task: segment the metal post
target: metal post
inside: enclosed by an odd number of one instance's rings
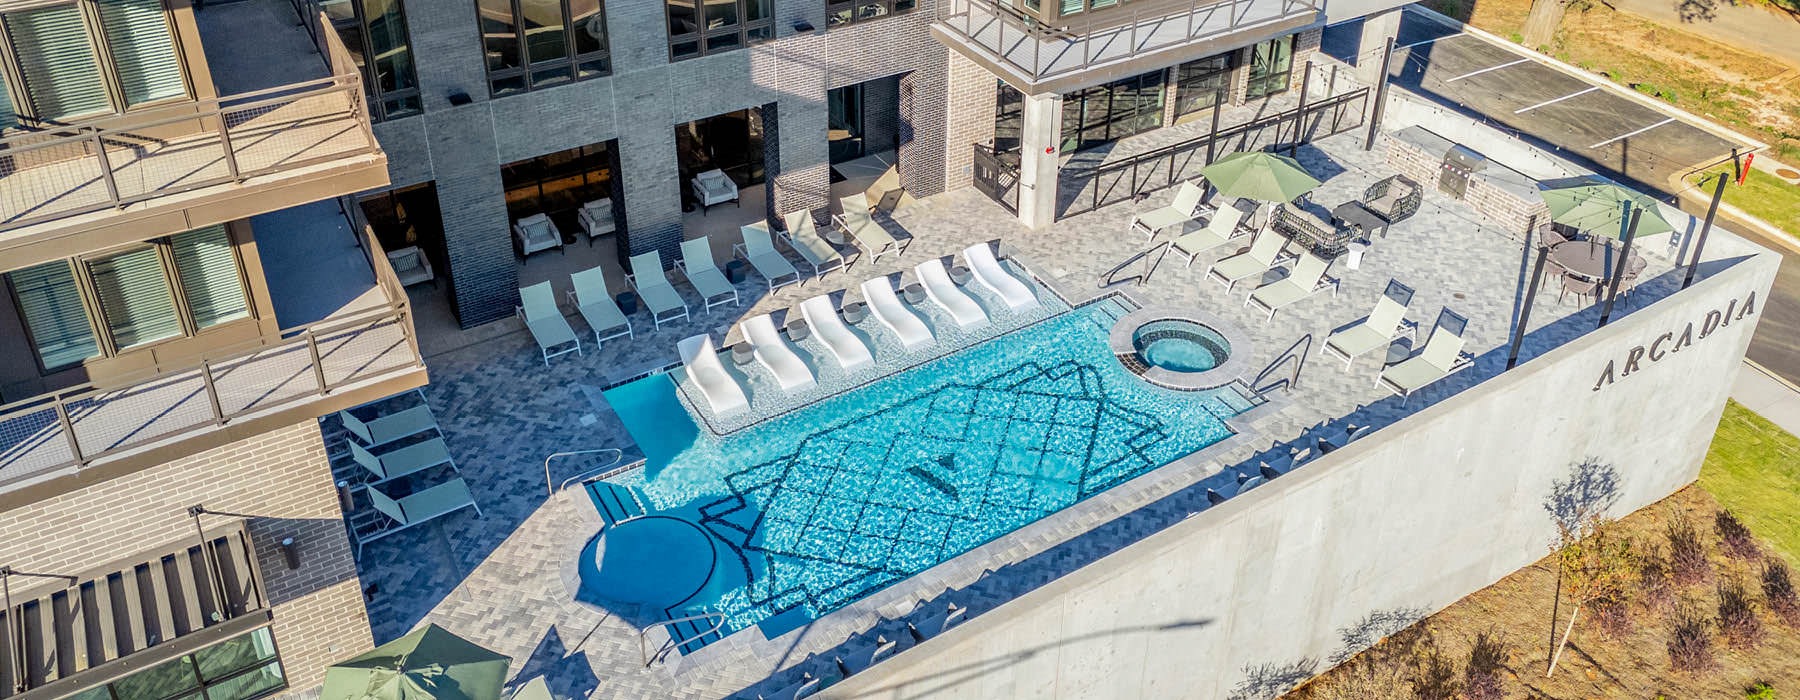
[[[1313,65],[1309,60],[1304,67],[1298,103],[1295,112],[1295,132],[1289,154],[1290,157],[1297,157],[1298,148],[1302,139],[1306,118],[1306,107],[1311,74]]]
[[[87,460],[84,456],[77,437],[67,412],[67,408],[59,395],[53,402],[59,424],[68,442],[73,458],[77,464],[85,464]]]
[[[1607,324],[1617,298],[1618,289],[1624,276],[1624,269],[1628,266],[1632,240],[1635,236],[1641,210],[1632,207],[1630,202],[1626,202],[1624,206],[1630,209],[1629,221],[1625,223],[1625,230],[1619,260],[1610,278],[1606,302],[1598,325],[1602,327]]]
[[[93,138],[93,142],[97,159],[101,172],[103,180],[114,207],[123,207],[123,202],[107,156],[103,139],[100,133],[96,132]]]
[[[1369,125],[1364,146],[1365,151],[1371,150],[1384,112],[1385,100],[1389,83],[1389,73],[1395,45],[1395,37],[1389,36],[1385,41],[1380,73],[1373,95],[1375,103],[1370,110]]]
[[[309,329],[305,335],[313,366],[315,379],[320,395],[327,394],[328,388],[322,366],[322,361],[314,333]]]
[[[223,152],[224,159],[231,177],[235,182],[242,182],[243,178],[237,162],[229,134],[229,121],[225,112],[222,108],[218,113],[220,142]]]
[[[214,381],[211,375],[210,361],[202,361],[199,370],[203,380],[203,384],[209,400],[216,426],[224,423],[224,417],[221,404]]]
[[[1530,283],[1510,348],[1506,367],[1510,370],[1516,366],[1517,361],[1532,309],[1535,302],[1535,296],[1542,282],[1542,278],[1548,251],[1547,247],[1539,246],[1533,272],[1531,276]]]
[[[1693,281],[1711,228],[1713,224],[1727,181],[1725,173],[1721,172],[1701,230],[1695,243],[1694,250],[1682,283],[1682,289],[1688,288]]]
[[[202,562],[207,574],[210,596],[215,607],[216,622],[223,621],[226,616],[226,609],[221,597],[222,581],[214,561],[214,554],[202,527],[200,520],[200,515],[210,512],[200,505],[195,505],[188,508],[188,515],[192,518],[201,552]]]
[[[1206,162],[1202,165],[1209,165],[1214,161],[1216,143],[1218,136],[1221,113],[1226,103],[1227,96],[1223,88],[1215,88],[1215,103],[1213,107],[1211,118],[1211,127],[1208,137]]]

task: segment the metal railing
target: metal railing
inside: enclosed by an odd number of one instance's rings
[[[361,78],[341,41],[322,14],[320,37],[332,75],[314,80],[190,103],[191,111],[105,126],[50,126],[0,140],[0,231],[89,212],[118,208],[154,198],[379,151],[370,127]],[[193,131],[165,139],[148,134],[185,129]]]
[[[623,452],[615,448],[601,448],[560,452],[554,453],[545,458],[544,465],[548,495],[553,497],[556,493],[566,489],[570,484],[588,477],[605,473],[623,461]],[[613,457],[606,465],[579,473],[564,480],[559,484],[555,483],[551,474],[551,461],[557,458],[599,453],[612,453]]]
[[[693,640],[700,639],[717,632],[726,625],[726,619],[723,613],[709,611],[672,619],[664,620],[639,628],[640,651],[644,666],[648,667],[665,659],[683,645]],[[673,632],[653,653],[649,650],[647,640],[648,633],[658,627],[672,628],[679,623],[704,619],[713,620],[712,626],[704,631],[680,640]]]
[[[1109,270],[1101,274],[1097,282],[1098,288],[1105,289],[1124,281],[1131,281],[1141,288],[1146,284],[1165,258],[1173,242],[1165,240],[1147,249],[1137,252]],[[1143,271],[1126,277],[1122,280],[1117,277],[1119,273],[1132,265],[1141,262],[1145,264]]]
[[[1317,14],[1321,6],[1314,0],[1180,0],[1176,2],[1151,2],[1143,0],[1087,13],[1054,27],[1006,2],[991,0],[947,0],[937,5],[935,19],[940,27],[982,49],[1036,81],[1079,72],[1098,64],[1186,44],[1204,36],[1221,35],[1254,25],[1295,16]]]
[[[135,377],[109,382],[109,386],[86,384],[0,406],[0,491],[20,482],[70,467],[81,468],[119,453],[228,424],[232,420],[322,396],[344,386],[422,367],[407,298],[402,294],[385,305],[282,331],[278,341],[257,340],[262,345],[175,368],[154,367]],[[369,243],[377,278],[393,274],[372,239]]]

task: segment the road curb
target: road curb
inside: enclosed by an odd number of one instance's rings
[[[1683,122],[1724,139],[1735,142],[1750,150],[1762,150],[1767,148],[1767,144],[1684,110],[1631,89],[1595,72],[1583,69],[1516,43],[1418,4],[1404,6],[1405,11],[1415,12],[1432,21],[1485,40],[1515,54],[1533,59],[1542,64],[1594,84],[1602,89],[1678,119]]]
[[[1720,201],[1720,212],[1730,217],[1733,224],[1748,227],[1772,245],[1782,248],[1791,254],[1800,255],[1800,242],[1795,236],[1729,203]],[[1703,191],[1689,187],[1677,191],[1677,196],[1697,205],[1703,209],[1710,205],[1711,197]]]

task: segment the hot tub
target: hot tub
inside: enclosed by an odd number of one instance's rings
[[[1248,338],[1234,326],[1217,317],[1195,310],[1171,306],[1145,307],[1129,313],[1116,322],[1110,335],[1112,349],[1122,364],[1147,381],[1171,389],[1196,391],[1217,388],[1237,379],[1247,370],[1251,349]]]

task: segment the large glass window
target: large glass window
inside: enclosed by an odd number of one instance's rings
[[[1024,95],[1003,81],[996,79],[996,103],[994,149],[997,154],[1016,153],[1020,150],[1022,141]]]
[[[476,0],[491,93],[497,96],[553,86],[609,74],[610,64],[603,6],[601,0]]]
[[[772,0],[665,0],[672,61],[726,51],[768,41],[774,38]]]
[[[221,226],[212,226],[175,235],[170,240],[170,249],[182,293],[194,327],[198,330],[248,316],[248,306],[235,249],[226,230]]]
[[[509,217],[515,219],[539,213],[550,214],[556,221],[558,228],[566,233],[580,231],[574,212],[584,203],[612,195],[616,154],[613,142],[609,141],[502,165],[502,177]]]
[[[43,369],[47,371],[74,365],[100,354],[100,349],[77,286],[71,265],[68,261],[57,261],[7,273],[7,279]]]
[[[422,107],[411,51],[406,17],[400,0],[326,0],[321,5],[359,68],[369,100],[372,118],[377,120],[403,117],[421,113]]]
[[[827,27],[833,27],[860,21],[867,21],[890,15],[906,13],[917,8],[917,0],[827,0]]]
[[[262,628],[245,635],[228,640],[63,699],[68,700],[253,700],[271,695],[286,687],[285,674],[269,629]]]
[[[1233,53],[1225,53],[1184,63],[1176,67],[1176,114],[1183,115],[1212,108],[1222,94],[1229,89],[1229,82]]]
[[[3,99],[8,115],[0,120],[0,127],[11,122],[15,111],[42,121],[57,122],[122,111],[131,107],[187,97],[188,91],[181,55],[174,41],[166,10],[160,0],[83,0],[0,13],[7,50],[0,53],[12,62],[20,83],[0,86],[13,91]]]
[[[155,245],[94,258],[88,260],[88,272],[94,285],[101,312],[115,347],[121,350],[179,335],[182,329],[175,305],[174,295],[160,255]]]
[[[1161,127],[1165,72],[1158,70],[1064,96],[1062,124],[1062,151],[1072,151],[1095,147],[1129,136]]]
[[[765,176],[763,128],[761,110],[755,108],[725,113],[675,126],[677,151],[684,202],[691,202],[693,191],[689,184],[698,173],[716,169],[725,172],[740,188],[762,184]]]
[[[1247,98],[1258,98],[1288,90],[1292,65],[1293,34],[1256,44],[1253,48],[1248,80]]]

